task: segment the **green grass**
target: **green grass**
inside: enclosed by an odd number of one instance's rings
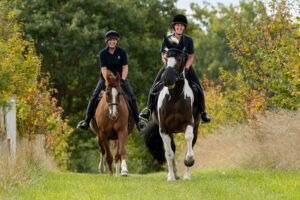
[[[83,174],[56,172],[45,172],[41,178],[26,187],[8,192],[8,199],[54,199],[58,200],[65,199],[82,199],[86,200],[91,199],[112,199],[117,200],[124,199],[137,200],[153,199],[157,200],[168,199],[176,199],[180,200],[187,199],[223,199],[227,200],[236,199],[273,199],[294,199],[300,199],[299,179],[300,180],[299,172],[275,171],[265,170],[261,171],[237,170],[233,169],[229,170],[204,170],[192,172],[192,181],[186,181],[182,180],[171,182],[167,182],[167,173],[165,172],[143,175],[131,175],[128,177],[118,177],[106,175],[94,174]]]

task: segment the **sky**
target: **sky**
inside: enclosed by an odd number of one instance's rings
[[[185,9],[189,15],[192,13],[191,8],[190,10],[190,5],[191,3],[195,3],[201,6],[205,0],[182,0],[178,0],[176,4],[177,8],[181,9]],[[231,3],[234,7],[235,6],[239,5],[239,0],[206,0],[208,2],[212,5],[215,6],[217,6],[218,3],[221,3],[225,5],[225,6],[229,6]]]
[[[187,14],[191,16],[192,12],[190,8],[190,4],[193,3],[195,3],[201,6],[205,5],[202,3],[205,1],[210,3],[211,5],[216,6],[217,6],[218,3],[221,3],[225,5],[225,6],[229,6],[231,4],[234,6],[238,6],[240,1],[241,0],[178,0],[176,4],[177,8],[181,9],[185,9]],[[294,16],[295,19],[295,16],[300,16],[299,4],[300,0],[287,0],[287,2],[292,3],[294,6],[291,12]],[[268,0],[263,0],[264,3],[268,2]]]

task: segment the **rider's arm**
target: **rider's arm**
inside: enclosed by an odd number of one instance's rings
[[[194,58],[194,54],[188,54],[188,58],[186,62],[185,68],[188,69],[190,69],[188,68],[192,65]]]
[[[128,73],[128,65],[123,65],[122,68],[122,79],[125,80],[126,80]]]
[[[106,80],[107,76],[106,78],[107,74],[107,67],[106,66],[102,66],[101,69],[102,74],[105,80]]]

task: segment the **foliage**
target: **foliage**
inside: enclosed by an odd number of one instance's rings
[[[229,44],[233,51],[234,58],[241,64],[243,68],[242,72],[244,79],[252,89],[257,90],[258,94],[262,92],[266,94],[266,100],[269,108],[280,107],[290,109],[298,109],[300,100],[300,80],[299,65],[300,61],[299,50],[300,45],[299,34],[299,17],[296,21],[292,21],[292,16],[290,12],[290,6],[284,1],[272,0],[269,5],[272,10],[272,14],[268,15],[266,7],[262,2],[259,2],[259,11],[253,23],[239,13],[234,13],[233,18],[233,28],[228,32],[227,36],[230,41]]]
[[[66,160],[68,159],[67,150],[68,145],[65,140],[72,130],[68,127],[67,122],[61,119],[63,109],[57,106],[53,98],[51,102],[51,91],[48,87],[48,77],[40,73],[41,63],[41,59],[36,55],[33,41],[27,41],[23,39],[24,34],[23,27],[16,22],[16,18],[18,13],[12,6],[12,4],[6,1],[0,1],[0,14],[1,18],[0,23],[0,45],[1,49],[0,60],[0,85],[1,91],[0,98],[3,102],[12,95],[16,95],[17,99],[17,130],[20,136],[33,140],[37,134],[41,134],[45,135],[46,146],[53,152],[56,159],[60,161],[58,163],[61,167],[66,166]]]
[[[15,22],[17,12],[14,10],[8,8],[10,4],[5,1],[0,1],[0,101],[5,101],[9,99],[12,95],[22,96],[26,95],[26,89],[32,85],[35,81],[35,77],[38,75],[40,67],[40,62],[39,58],[35,54],[35,49],[33,45],[29,42],[22,39],[23,33],[19,31],[22,27]]]
[[[232,12],[239,10],[240,14],[245,17],[250,21],[253,21],[256,15],[258,7],[256,1],[248,1],[250,2],[241,1],[239,6],[235,7],[231,6],[227,7],[220,2],[216,8],[208,3],[210,2],[205,2],[203,7],[195,3],[191,4],[191,8],[194,12],[193,17],[198,24],[199,24],[197,28],[193,31],[192,35],[195,43],[195,58],[194,65],[198,71],[199,74],[202,75],[206,74],[207,78],[217,81],[219,76],[219,67],[221,67],[225,70],[234,73],[241,67],[239,63],[235,60],[231,54],[231,50],[228,44],[229,41],[226,37],[226,31],[232,28],[231,24],[233,23],[231,18]]]

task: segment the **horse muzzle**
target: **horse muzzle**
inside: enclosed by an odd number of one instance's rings
[[[166,86],[169,88],[167,89],[173,89],[175,86],[175,84],[171,85]]]
[[[109,113],[109,117],[110,119],[115,121],[116,120],[117,120],[119,116],[118,112],[114,112],[116,113]]]

